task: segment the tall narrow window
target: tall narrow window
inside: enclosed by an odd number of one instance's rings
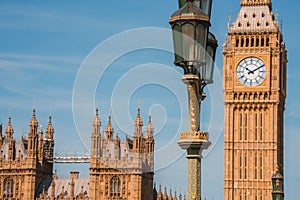
[[[245,153],[244,160],[244,178],[247,179],[247,169],[248,171],[247,166],[248,168],[247,164],[248,166],[247,160],[247,156]]]
[[[244,140],[247,140],[248,136],[248,115],[246,112],[244,122]]]
[[[240,114],[240,122],[239,126],[240,132],[240,140],[244,139],[243,138],[243,116],[244,115]]]
[[[246,38],[246,47],[249,47],[249,38]]]
[[[121,190],[120,183],[120,179],[116,176],[115,176],[111,179],[110,184],[110,197],[120,197],[120,188]]]
[[[261,38],[261,46],[264,47],[265,46],[264,43],[264,38]]]
[[[14,183],[12,179],[10,178],[8,178],[4,180],[3,196],[3,198],[13,198],[14,196]]]
[[[255,113],[254,116],[254,138],[256,142],[258,139],[258,120],[257,113]]]
[[[258,169],[258,161],[257,154],[255,154],[254,165],[254,179],[257,179]]]
[[[240,161],[239,166],[239,178],[242,179],[242,157],[240,154],[240,156],[239,163]]]
[[[263,138],[263,115],[264,114],[260,113],[260,139],[262,142]]]
[[[260,156],[260,172],[259,176],[260,174],[260,179],[263,179],[263,159],[261,154]]]

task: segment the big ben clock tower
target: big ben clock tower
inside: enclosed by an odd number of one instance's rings
[[[287,53],[280,28],[276,18],[272,13],[272,5],[271,0],[242,0],[241,4],[241,8],[235,21],[229,25],[228,38],[224,45],[223,76],[223,81],[225,105],[224,154],[224,200],[254,200],[277,199],[282,200],[284,197],[283,185],[284,163],[283,141],[284,137],[284,115],[286,92],[286,81]],[[274,175],[281,178],[276,179],[277,183],[274,183]]]

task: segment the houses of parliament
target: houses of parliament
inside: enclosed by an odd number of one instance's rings
[[[228,24],[228,36],[223,46],[223,85],[225,109],[224,126],[224,200],[284,200],[284,114],[286,94],[287,52],[280,27],[276,15],[272,13],[272,0],[242,0],[240,10],[235,21]],[[54,156],[54,130],[50,116],[46,130],[39,129],[35,108],[30,121],[28,135],[15,140],[12,118],[9,117],[6,127],[0,126],[0,200],[99,200],[181,200],[186,199],[183,195],[154,186],[154,130],[150,116],[147,124],[144,129],[139,107],[134,124],[133,137],[121,141],[118,135],[114,130],[110,116],[104,132],[100,131],[101,123],[97,108],[94,119],[91,123],[91,141],[89,179],[79,179],[79,172],[70,172],[70,179],[66,180],[61,179],[53,172]]]

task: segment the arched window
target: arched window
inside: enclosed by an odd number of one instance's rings
[[[14,196],[14,184],[13,179],[9,178],[6,178],[4,181],[3,187],[4,185],[3,192],[3,196],[4,200],[6,198],[13,198]]]
[[[110,184],[110,197],[120,197],[121,189],[120,181],[119,177],[115,176],[111,179]]]

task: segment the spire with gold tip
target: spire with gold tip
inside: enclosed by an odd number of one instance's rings
[[[109,116],[108,121],[108,123],[106,129],[106,135],[107,139],[111,139],[113,137],[114,129],[111,122],[111,116]]]

